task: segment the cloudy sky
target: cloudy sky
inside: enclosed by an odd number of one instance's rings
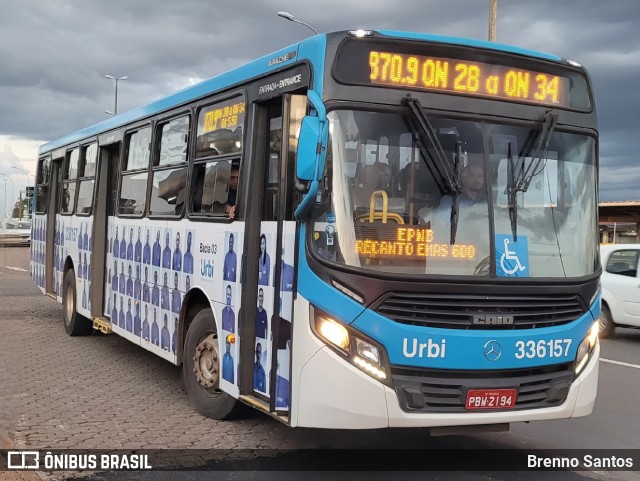
[[[178,0],[0,0],[0,173],[10,177],[9,183],[0,174],[0,189],[6,185],[9,199],[25,186],[28,177],[20,169],[34,175],[38,145],[107,118],[106,110],[114,110],[114,81],[103,78],[105,74],[129,77],[118,85],[118,110],[122,112],[300,40],[311,32],[304,27],[277,17],[276,12],[285,9],[321,32],[359,28],[406,30],[487,39],[489,0],[325,0],[321,2],[305,0]],[[563,56],[587,66],[594,80],[600,127],[601,200],[640,200],[640,159],[636,145],[640,136],[640,96],[636,90],[640,76],[640,0],[498,0],[497,41]],[[0,193],[0,213],[4,212],[4,196]]]

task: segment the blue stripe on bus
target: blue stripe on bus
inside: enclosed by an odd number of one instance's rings
[[[429,34],[415,33],[387,30],[379,30],[379,33],[388,36],[409,39],[414,39],[424,41],[428,41],[466,46],[483,48],[518,54],[521,55],[530,56],[553,61],[560,61],[561,57],[547,53],[535,51],[509,45],[492,42],[488,41],[457,37]]]
[[[366,310],[351,326],[380,342],[385,347],[392,365],[426,368],[476,370],[515,369],[573,362],[579,345],[595,321],[591,310],[573,322],[548,328],[508,330],[464,330],[431,328],[397,323],[371,310]],[[497,359],[491,360],[485,354],[485,348],[491,340],[499,343],[500,355]],[[523,350],[518,349],[519,344]]]
[[[348,324],[358,317],[365,307],[328,284],[317,276],[311,269],[307,262],[305,244],[304,239],[306,239],[306,225],[300,226],[300,245],[298,259],[298,276],[297,289],[300,294],[313,305],[323,310],[337,320],[343,323]]]
[[[323,85],[326,49],[326,35],[319,35],[307,39],[299,44],[298,55],[299,59],[308,59],[313,66],[312,71],[313,82],[312,83],[312,88],[316,91],[321,94],[323,90]]]
[[[110,118],[104,121],[43,145],[39,148],[39,155],[69,144],[122,127],[128,124],[190,102],[212,93],[243,82],[295,62],[308,55],[314,65],[316,89],[322,86],[322,73],[324,69],[324,55],[326,44],[326,34],[309,38],[300,43],[289,46],[225,73],[179,91],[161,99]],[[297,55],[291,59],[269,66],[270,60],[286,54],[296,49]]]

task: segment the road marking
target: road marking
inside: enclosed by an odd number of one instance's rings
[[[15,271],[23,272],[27,272],[27,270],[22,268],[7,266],[3,266],[7,269]]]
[[[600,358],[600,361],[605,362],[611,363],[613,364],[620,365],[633,368],[640,369],[640,365],[627,363],[623,362],[606,359]]]

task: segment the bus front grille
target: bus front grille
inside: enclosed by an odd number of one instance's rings
[[[526,329],[548,327],[564,324],[574,321],[586,313],[588,308],[578,295],[524,295],[516,296],[494,295],[490,296],[478,295],[460,295],[425,293],[391,293],[382,298],[373,309],[378,313],[399,323],[420,326],[451,329]]]
[[[571,384],[575,378],[571,363],[526,369],[487,371],[466,371],[404,368],[396,366],[392,367],[392,378],[400,406],[406,412],[464,412],[467,392],[471,389],[516,389],[517,395],[515,407],[509,410],[518,410],[558,406],[566,400]]]

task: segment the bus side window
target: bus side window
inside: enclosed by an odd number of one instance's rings
[[[192,210],[193,214],[213,214],[233,218],[229,213],[230,207],[235,207],[239,174],[239,160],[222,160],[196,164],[194,168],[195,189],[193,197]]]

